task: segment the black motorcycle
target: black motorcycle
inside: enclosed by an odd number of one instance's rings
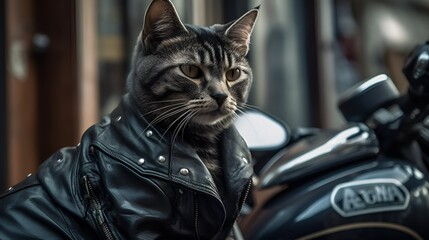
[[[236,124],[252,151],[256,176],[251,196],[240,220],[240,228],[244,239],[361,239],[429,239],[429,189],[429,122],[427,118],[429,111],[429,41],[414,50],[407,59],[403,71],[409,82],[409,89],[406,95],[401,96],[389,77],[385,75],[376,76],[351,89],[342,96],[338,107],[349,124],[340,129],[332,130],[308,129],[291,130],[282,123],[263,113],[255,110],[247,112],[240,117]]]

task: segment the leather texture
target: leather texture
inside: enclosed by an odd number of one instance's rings
[[[224,131],[221,137],[220,154],[226,182],[225,194],[221,198],[209,172],[192,147],[184,141],[179,140],[171,144],[169,134],[164,135],[155,128],[149,127],[142,114],[136,110],[134,101],[130,95],[125,95],[117,109],[85,132],[78,147],[64,148],[55,153],[42,164],[36,174],[32,175],[0,196],[0,239],[172,239],[223,239],[227,238],[240,211],[251,183],[252,168],[246,159],[250,159],[250,153],[243,139],[233,127]]]

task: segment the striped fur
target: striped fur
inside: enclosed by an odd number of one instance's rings
[[[247,100],[252,80],[252,71],[245,57],[247,53],[250,35],[258,10],[254,9],[244,15],[238,21],[223,25],[216,25],[209,27],[204,27],[182,24],[171,2],[167,0],[153,0],[146,13],[144,28],[137,41],[134,52],[131,69],[127,82],[129,92],[136,100],[139,108],[151,125],[159,128],[172,138],[172,142],[184,139],[194,145],[198,153],[214,176],[217,175],[221,166],[218,162],[217,149],[217,136],[232,123],[239,108],[243,106]],[[180,68],[184,65],[196,66],[201,72],[201,76],[194,78],[187,76]],[[233,81],[227,79],[227,72],[238,68],[241,73],[239,78]]]

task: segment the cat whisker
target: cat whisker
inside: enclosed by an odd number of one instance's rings
[[[186,121],[183,126],[182,135],[182,143],[184,140],[184,134],[186,127],[186,126],[195,115],[198,114],[199,111],[198,111],[196,112],[195,112],[189,116],[188,116]]]
[[[186,98],[182,98],[180,99],[176,99],[164,100],[154,101],[150,101],[149,104],[160,103],[165,103],[176,102],[180,102],[182,101],[183,102],[188,100]]]
[[[143,117],[144,117],[150,114],[154,113],[158,111],[161,111],[168,108],[175,107],[183,105],[185,105],[188,103],[180,102],[178,103],[172,104],[158,108],[154,110],[148,112],[140,116]]]
[[[157,116],[148,126],[147,128],[152,127],[159,123],[159,122],[163,121],[168,118],[173,116],[174,115],[178,114],[188,109],[186,106],[181,106],[173,109],[171,109],[165,112],[161,115]]]
[[[178,114],[184,111],[189,109],[187,104],[183,104],[169,109],[162,114],[154,118],[142,132],[138,137],[138,139],[142,136],[145,131],[152,127],[153,127],[160,122],[176,114]]]
[[[239,116],[240,115],[236,112],[233,112],[232,115],[234,119],[238,118]],[[240,113],[242,111],[238,109],[237,109]]]
[[[189,113],[190,111],[191,110],[187,110],[187,111],[183,113],[172,122],[171,122],[165,130],[162,136],[161,137],[162,140],[164,137],[170,129],[174,126],[177,121],[179,121],[179,119],[183,118],[181,117]]]
[[[178,117],[171,123],[170,124],[166,130],[165,131],[161,138],[162,139],[163,139],[165,135],[169,130],[172,126],[173,127],[176,123],[177,122],[183,118],[188,114],[192,112],[192,110],[187,109],[187,111],[182,114]]]
[[[180,132],[181,129],[182,131],[182,140],[183,142],[183,137],[184,131],[186,127],[186,126],[192,118],[193,117],[200,112],[198,111],[189,111],[186,116],[183,117],[183,118],[176,127],[176,128],[173,133],[172,143],[173,145],[177,138],[177,137]]]
[[[192,115],[192,111],[188,112],[187,111],[187,115],[183,117],[183,118],[176,127],[174,131],[173,132],[172,136],[171,143],[174,144],[178,134],[180,132],[180,128],[181,129],[183,124],[190,115]]]
[[[244,112],[246,111],[239,109],[241,108],[237,108],[237,111],[242,114],[246,113]],[[236,112],[235,114],[238,116],[239,116]]]
[[[239,106],[237,107],[237,111],[239,111],[241,113],[245,113],[246,111],[253,110],[259,111],[263,112],[264,111],[259,108],[259,107],[251,105],[250,106],[244,105],[243,106]]]
[[[254,109],[259,110],[261,109],[257,106],[245,103],[241,106],[239,106],[244,108],[247,109]]]
[[[164,112],[156,117],[152,121],[149,125],[153,125],[152,126],[156,124],[160,121],[166,120],[164,119],[167,117],[169,117],[177,113],[177,111],[189,109],[189,105],[185,103],[175,106],[168,106],[172,108],[165,110],[164,111]]]
[[[182,141],[184,141],[184,134],[186,126],[187,126],[193,117],[199,113],[199,111],[197,111],[195,112],[188,117],[186,122],[184,123],[182,133]]]

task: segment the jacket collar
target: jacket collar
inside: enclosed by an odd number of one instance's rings
[[[170,143],[170,136],[166,134],[164,135],[154,127],[149,127],[149,123],[144,119],[144,115],[137,110],[134,100],[128,93],[123,98],[118,108],[111,113],[110,119],[106,119],[100,123],[100,127],[107,128],[99,136],[94,144],[117,159],[138,169],[141,174],[154,176],[166,179],[196,190],[212,195],[220,200],[215,184],[209,172],[203,163],[196,153],[195,149],[185,142],[177,141],[172,146]],[[250,163],[250,153],[244,141],[233,126],[223,132],[221,136],[221,151],[219,155],[225,172],[227,191],[233,193],[241,193],[244,187],[253,173]]]

